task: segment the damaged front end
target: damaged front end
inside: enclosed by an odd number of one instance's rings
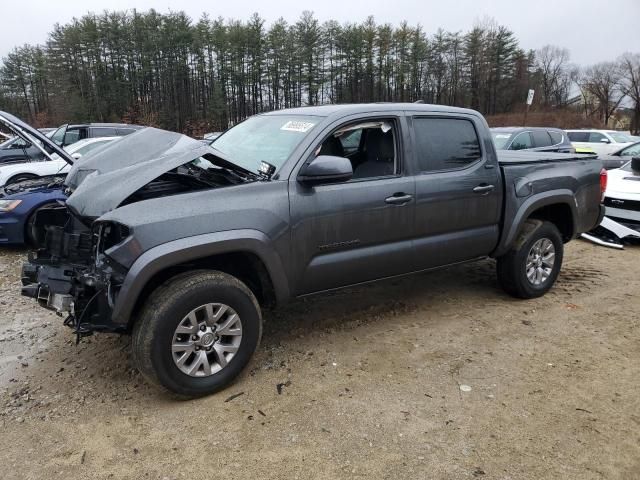
[[[613,248],[622,249],[627,244],[640,244],[640,158],[636,157],[619,169],[609,171],[609,184],[604,198],[605,216],[599,226],[587,233],[582,234],[582,237],[597,244]]]
[[[128,228],[120,225],[96,222],[90,226],[66,206],[60,205],[41,209],[37,212],[33,228],[39,244],[36,252],[31,254],[22,271],[22,294],[37,300],[40,305],[66,317],[64,324],[73,328],[78,337],[97,331],[115,332],[121,330],[124,326],[111,323],[111,314],[115,296],[126,275],[126,270],[104,254],[104,250],[126,238],[129,234]]]

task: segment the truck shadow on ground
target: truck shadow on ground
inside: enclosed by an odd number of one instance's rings
[[[264,319],[263,346],[269,346],[278,343],[286,343],[301,333],[310,334],[328,329],[341,328],[352,329],[373,322],[384,322],[386,317],[410,312],[426,306],[432,311],[436,311],[444,303],[450,303],[462,297],[471,301],[471,297],[476,298],[500,300],[510,299],[499,289],[495,275],[495,263],[491,260],[482,260],[472,263],[375,282],[319,294],[299,299],[279,309],[265,311]]]

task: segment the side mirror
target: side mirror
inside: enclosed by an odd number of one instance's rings
[[[631,160],[631,169],[636,173],[640,173],[640,157],[633,157]]]
[[[599,141],[602,143],[608,144],[611,142],[608,139],[604,138],[603,138]]]
[[[82,156],[83,155],[78,152],[76,152],[71,155],[74,159],[78,159],[82,157]]]
[[[301,170],[298,177],[298,181],[306,185],[311,186],[324,184],[345,182],[351,179],[353,175],[353,171],[351,163],[347,158],[327,155],[320,155],[304,166]]]

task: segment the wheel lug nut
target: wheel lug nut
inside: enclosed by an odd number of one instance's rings
[[[200,328],[201,331],[205,331],[206,330],[206,326],[205,325],[201,325]]]
[[[200,348],[199,346],[195,346],[195,350],[197,351],[201,349]]]
[[[197,340],[198,336],[197,338],[197,335],[193,335],[191,338],[193,339],[191,340],[195,340],[193,341]]]

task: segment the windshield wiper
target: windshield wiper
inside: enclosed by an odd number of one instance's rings
[[[219,150],[217,150],[213,145],[209,147],[216,152],[214,159],[212,160],[207,159],[213,164],[220,167],[240,173],[243,177],[248,178],[255,180],[264,180],[269,178],[261,174],[251,171],[231,161],[225,159],[225,154]]]

